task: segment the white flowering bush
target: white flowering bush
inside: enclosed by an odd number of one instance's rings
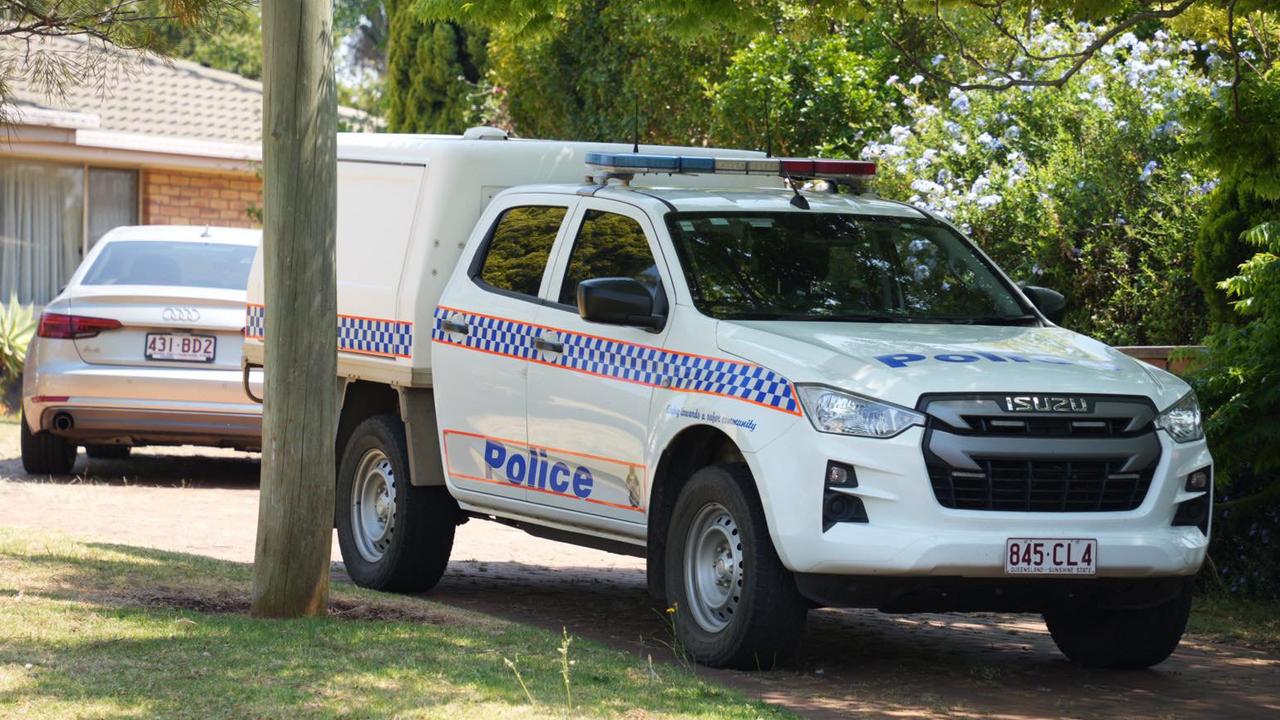
[[[1131,33],[1119,37],[1062,88],[1030,88],[996,93],[953,89],[938,95],[921,76],[888,78],[887,85],[900,93],[900,106],[908,120],[863,147],[860,156],[880,162],[879,194],[905,200],[948,219],[966,231],[1017,280],[1053,287],[1067,294],[1070,304],[1065,325],[1115,344],[1179,344],[1197,341],[1205,332],[1204,297],[1192,280],[1193,252],[1201,208],[1215,181],[1196,173],[1181,151],[1187,135],[1180,113],[1193,97],[1207,97],[1220,91],[1220,61],[1212,46],[1175,39],[1162,30],[1144,41]],[[1050,54],[1091,42],[1096,29],[1086,24],[1067,28],[1047,23],[1035,41],[1033,52]]]

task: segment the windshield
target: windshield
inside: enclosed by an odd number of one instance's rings
[[[154,241],[117,241],[107,244],[81,282],[82,285],[140,285],[192,287],[237,290],[245,290],[256,249],[254,246],[218,243]]]
[[[1027,323],[1037,322],[1004,282],[970,244],[945,225],[926,220],[833,213],[776,212],[772,213],[686,213],[669,213],[667,222],[696,306],[706,315],[723,319],[765,319],[890,322]]]

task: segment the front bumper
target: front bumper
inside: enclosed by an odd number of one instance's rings
[[[798,573],[826,575],[957,578],[1003,578],[1006,541],[1010,538],[1090,538],[1098,540],[1097,578],[1150,578],[1193,575],[1204,560],[1209,538],[1198,528],[1171,525],[1177,503],[1199,496],[1183,490],[1183,479],[1190,472],[1213,464],[1204,441],[1178,445],[1159,432],[1162,453],[1145,499],[1135,510],[1112,512],[1018,512],[943,508],[933,491],[922,454],[923,428],[913,428],[892,439],[869,439],[820,434],[801,421],[761,450],[744,456],[755,476],[773,541],[785,566]],[[840,522],[822,531],[823,477],[829,459],[853,466],[859,486],[845,491],[863,502],[868,522]]]

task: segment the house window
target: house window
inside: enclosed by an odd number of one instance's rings
[[[45,304],[52,300],[71,277],[87,250],[111,228],[139,223],[139,174],[137,170],[91,167],[42,161],[0,157],[0,304],[15,294],[21,303]]]
[[[138,224],[139,194],[138,170],[90,167],[88,171],[88,225],[87,248],[91,248],[108,231],[118,226]]]
[[[54,297],[76,269],[84,246],[84,166],[5,158],[0,158],[0,301],[6,301],[12,293],[23,303],[45,304]]]

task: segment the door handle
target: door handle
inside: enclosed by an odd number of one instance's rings
[[[541,351],[553,353],[562,353],[564,349],[562,342],[551,341],[541,337],[534,338],[534,347]]]
[[[442,325],[443,329],[449,333],[455,333],[463,335],[469,335],[469,328],[467,324],[463,322],[451,320],[443,320]]]

